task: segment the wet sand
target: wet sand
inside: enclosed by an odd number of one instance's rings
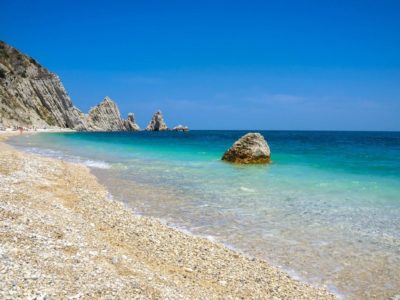
[[[32,298],[45,299],[161,299],[335,299],[335,296],[322,289],[318,289],[297,281],[262,260],[248,257],[206,239],[188,235],[163,224],[156,219],[135,215],[129,208],[111,198],[109,194],[87,167],[20,152],[2,142],[12,133],[0,134],[0,299]]]

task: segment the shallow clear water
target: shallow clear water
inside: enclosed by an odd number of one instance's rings
[[[96,133],[73,133],[39,134],[14,138],[9,142],[28,151],[87,164],[108,188],[114,197],[127,203],[139,213],[159,217],[168,223],[201,235],[208,236],[246,253],[264,258],[301,279],[317,285],[325,285],[342,296],[352,299],[382,299],[400,293],[400,133],[380,132],[325,132],[269,131],[261,132],[267,139],[272,152],[272,165],[237,166],[219,161],[223,153],[244,131],[192,131],[187,133],[175,132]]]

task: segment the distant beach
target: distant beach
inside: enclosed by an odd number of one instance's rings
[[[17,151],[3,142],[5,138],[16,133],[2,133],[0,137],[0,216],[1,231],[0,292],[1,298],[8,299],[37,297],[41,299],[82,298],[158,299],[162,298],[175,299],[268,299],[334,299],[335,297],[322,289],[317,289],[299,282],[261,260],[248,257],[205,239],[188,235],[164,225],[155,219],[136,215],[122,203],[114,201],[104,187],[99,184],[87,167]]]

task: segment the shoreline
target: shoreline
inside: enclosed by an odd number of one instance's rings
[[[0,220],[1,228],[0,293],[5,299],[23,297],[48,296],[54,299],[71,297],[90,299],[94,298],[183,299],[271,299],[275,298],[296,299],[337,299],[334,295],[321,288],[312,287],[295,279],[260,259],[252,258],[206,238],[187,234],[154,218],[137,215],[123,203],[111,199],[108,192],[86,166],[62,161],[33,154],[21,152],[6,144],[3,140],[16,133],[0,134]]]

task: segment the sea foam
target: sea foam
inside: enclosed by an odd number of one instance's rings
[[[89,167],[103,169],[110,169],[111,167],[111,165],[103,161],[86,160],[85,162],[84,160],[84,164]]]

